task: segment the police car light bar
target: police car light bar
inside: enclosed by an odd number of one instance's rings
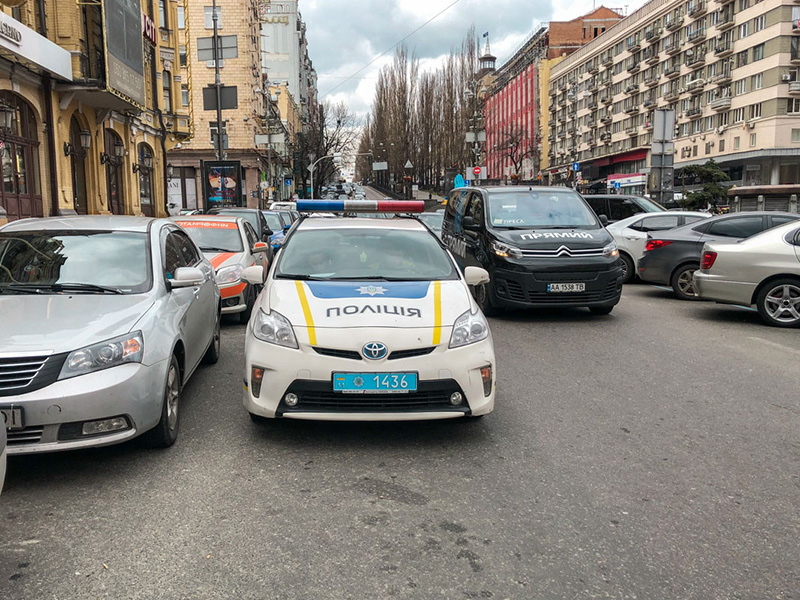
[[[364,200],[298,200],[296,204],[296,210],[300,212],[363,212],[386,213],[424,213],[425,205],[424,201],[386,201]]]

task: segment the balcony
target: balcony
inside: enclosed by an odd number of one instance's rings
[[[596,80],[590,80],[587,84],[585,89],[590,92],[594,91],[597,89],[598,85]]]
[[[656,27],[646,31],[645,36],[646,41],[651,42],[651,43],[657,41],[661,33],[661,27]]]
[[[638,84],[631,84],[625,88],[624,92],[629,95],[637,93],[639,91],[639,87]]]
[[[577,131],[576,127],[574,126],[568,126],[567,129],[567,134],[570,135],[575,135],[575,134]]]
[[[800,82],[796,81],[792,81],[794,82],[789,82],[789,93],[792,94],[800,94]]]
[[[596,75],[599,71],[599,67],[597,63],[593,63],[588,67],[588,72],[592,75]]]
[[[554,119],[550,119],[548,122],[548,127],[552,129],[553,128],[556,126],[556,120]]]
[[[684,64],[689,67],[693,68],[701,65],[705,63],[705,52],[695,52],[694,54],[690,55],[687,54]]]
[[[613,65],[613,57],[609,55],[610,56],[605,56],[601,58],[601,65],[605,67],[609,67]]]
[[[663,93],[663,97],[667,102],[671,102],[675,101],[679,98],[680,94],[680,90],[677,88],[673,88]]]
[[[728,4],[730,4],[735,0],[716,0],[716,1],[719,5],[724,6]]]
[[[719,111],[729,109],[731,106],[731,97],[722,97],[711,101],[710,105],[712,109]]]
[[[567,90],[567,84],[566,80],[562,82],[561,82],[558,87],[559,91],[564,92]]]
[[[643,125],[643,129],[646,131],[652,131],[654,127],[652,121],[646,121]]]
[[[646,86],[651,88],[657,85],[658,85],[659,80],[659,76],[657,75],[651,75],[643,81]]]
[[[680,51],[681,44],[679,40],[673,40],[665,45],[664,49],[668,55],[674,55]]]
[[[705,14],[707,10],[707,4],[704,0],[694,4],[688,11],[688,15],[693,18],[699,17]]]
[[[697,43],[704,40],[706,36],[707,31],[705,27],[701,29],[697,29],[687,34],[687,41],[690,43]]]
[[[559,97],[557,103],[559,107],[562,107],[566,105],[566,95],[562,95],[560,96]]]
[[[694,119],[698,118],[703,115],[702,114],[702,109],[698,107],[691,107],[693,108],[689,108],[686,112],[686,116],[690,118],[690,119]]]
[[[646,99],[643,103],[643,107],[646,109],[654,106],[655,103],[653,99]]]
[[[600,122],[603,124],[607,125],[611,123],[612,121],[612,116],[610,115],[604,115],[604,116],[600,118]]]
[[[638,126],[631,126],[626,128],[625,133],[630,136],[634,136],[638,134]]]
[[[792,24],[793,30],[792,28],[793,33],[800,33],[800,20],[794,20],[793,19]]]
[[[652,65],[657,64],[660,60],[658,53],[654,48],[650,48],[649,51],[645,51],[642,58],[647,64]]]
[[[585,126],[589,128],[593,128],[596,126],[596,122],[595,119],[591,118],[589,118],[588,120],[587,118],[586,124]]]
[[[734,27],[735,23],[732,14],[728,13],[721,17],[716,26],[719,31],[725,31],[730,29]]]
[[[674,31],[680,28],[683,22],[684,18],[682,15],[669,21],[666,25],[666,29],[669,31]]]
[[[556,140],[556,133],[553,131],[551,131],[548,135],[548,141],[553,142]]]
[[[641,46],[639,38],[635,38],[627,47],[628,52],[633,52],[640,49]]]
[[[612,136],[610,133],[604,133],[600,135],[600,140],[604,142],[608,142],[611,140]]]
[[[558,117],[558,122],[561,123],[566,123],[567,119],[566,113],[561,112]]]
[[[592,110],[596,108],[597,107],[597,103],[595,100],[591,100],[593,101],[588,102],[586,106],[588,109]]]
[[[668,66],[664,71],[664,75],[668,78],[673,79],[680,75],[680,67],[676,65]]]
[[[732,76],[730,70],[727,70],[715,75],[711,77],[710,83],[718,85],[723,85],[728,83],[732,80]]]
[[[705,85],[705,79],[697,79],[687,83],[686,90],[695,93],[701,92]]]
[[[733,53],[732,43],[728,41],[720,43],[718,43],[715,47],[714,51],[716,56],[721,58],[722,57],[728,56]]]
[[[558,137],[561,138],[566,138],[567,134],[566,129],[564,128],[560,128],[557,133]]]
[[[604,104],[611,104],[613,100],[613,98],[610,94],[602,97],[601,97],[600,101]]]
[[[639,61],[635,61],[627,67],[628,72],[631,73],[635,73],[639,71],[641,66]]]
[[[791,63],[796,65],[800,63],[800,54],[798,53],[792,52],[790,59]]]
[[[640,110],[638,105],[632,105],[624,109],[625,113],[630,115],[633,114],[637,114]]]

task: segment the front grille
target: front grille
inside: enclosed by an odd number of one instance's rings
[[[362,358],[361,354],[357,351],[336,349],[316,347],[314,347],[315,352],[321,355],[352,360],[361,360]]]
[[[524,258],[552,258],[565,257],[569,258],[582,257],[601,257],[605,254],[602,248],[577,249],[571,249],[565,246],[552,250],[520,250]]]
[[[596,291],[594,292],[560,293],[555,294],[546,292],[529,292],[529,301],[532,303],[550,303],[562,301],[566,303],[589,302],[599,301],[601,298],[601,292]]]
[[[61,355],[0,358],[0,396],[8,396],[22,394],[44,388],[57,380],[66,355]]]
[[[509,297],[513,300],[522,302],[526,301],[526,295],[520,283],[509,279],[506,283],[508,291]]]
[[[454,380],[422,381],[418,382],[418,391],[401,394],[345,394],[332,391],[332,384],[328,382],[305,380],[297,380],[285,391],[295,393],[299,400],[296,407],[287,407],[282,399],[277,411],[279,415],[291,412],[421,412],[427,411],[468,413],[469,409],[466,400],[459,406],[453,407],[448,400],[452,392],[463,392]]]
[[[619,293],[620,283],[618,279],[611,279],[602,290],[570,293],[552,293],[544,291],[532,291],[523,287],[522,283],[514,280],[497,279],[497,286],[498,292],[501,297],[506,297],[514,301],[535,304],[548,304],[559,303],[570,304],[600,302],[607,300],[613,300]],[[590,275],[586,280],[591,281],[597,278],[597,273],[586,274],[580,273],[562,273],[546,274],[535,274],[534,279],[539,281],[547,279],[552,282],[570,282],[581,281],[584,275]],[[507,290],[507,296],[503,291]]]
[[[413,357],[422,356],[432,353],[435,349],[435,347],[430,347],[411,349],[394,351],[390,353],[388,360],[394,360]]]
[[[35,444],[39,442],[43,434],[44,426],[38,425],[40,426],[31,426],[16,430],[7,430],[7,442],[8,446],[13,446],[27,444]]]
[[[551,283],[560,282],[585,282],[597,280],[598,273],[597,271],[591,272],[562,272],[553,273],[541,272],[532,273],[533,278],[539,282]]]

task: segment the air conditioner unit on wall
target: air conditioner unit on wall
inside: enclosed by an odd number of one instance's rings
[[[754,121],[751,121],[746,124],[748,129],[754,129],[756,124]]]
[[[719,134],[723,133],[725,131],[725,127],[723,126],[719,126],[718,128],[717,126],[716,132]]]
[[[791,75],[788,73],[781,75],[781,80],[785,82],[787,82],[791,80]]]

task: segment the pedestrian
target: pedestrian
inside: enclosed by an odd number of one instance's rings
[[[428,199],[431,200],[432,200],[432,193],[433,192],[429,191],[429,195]]]

